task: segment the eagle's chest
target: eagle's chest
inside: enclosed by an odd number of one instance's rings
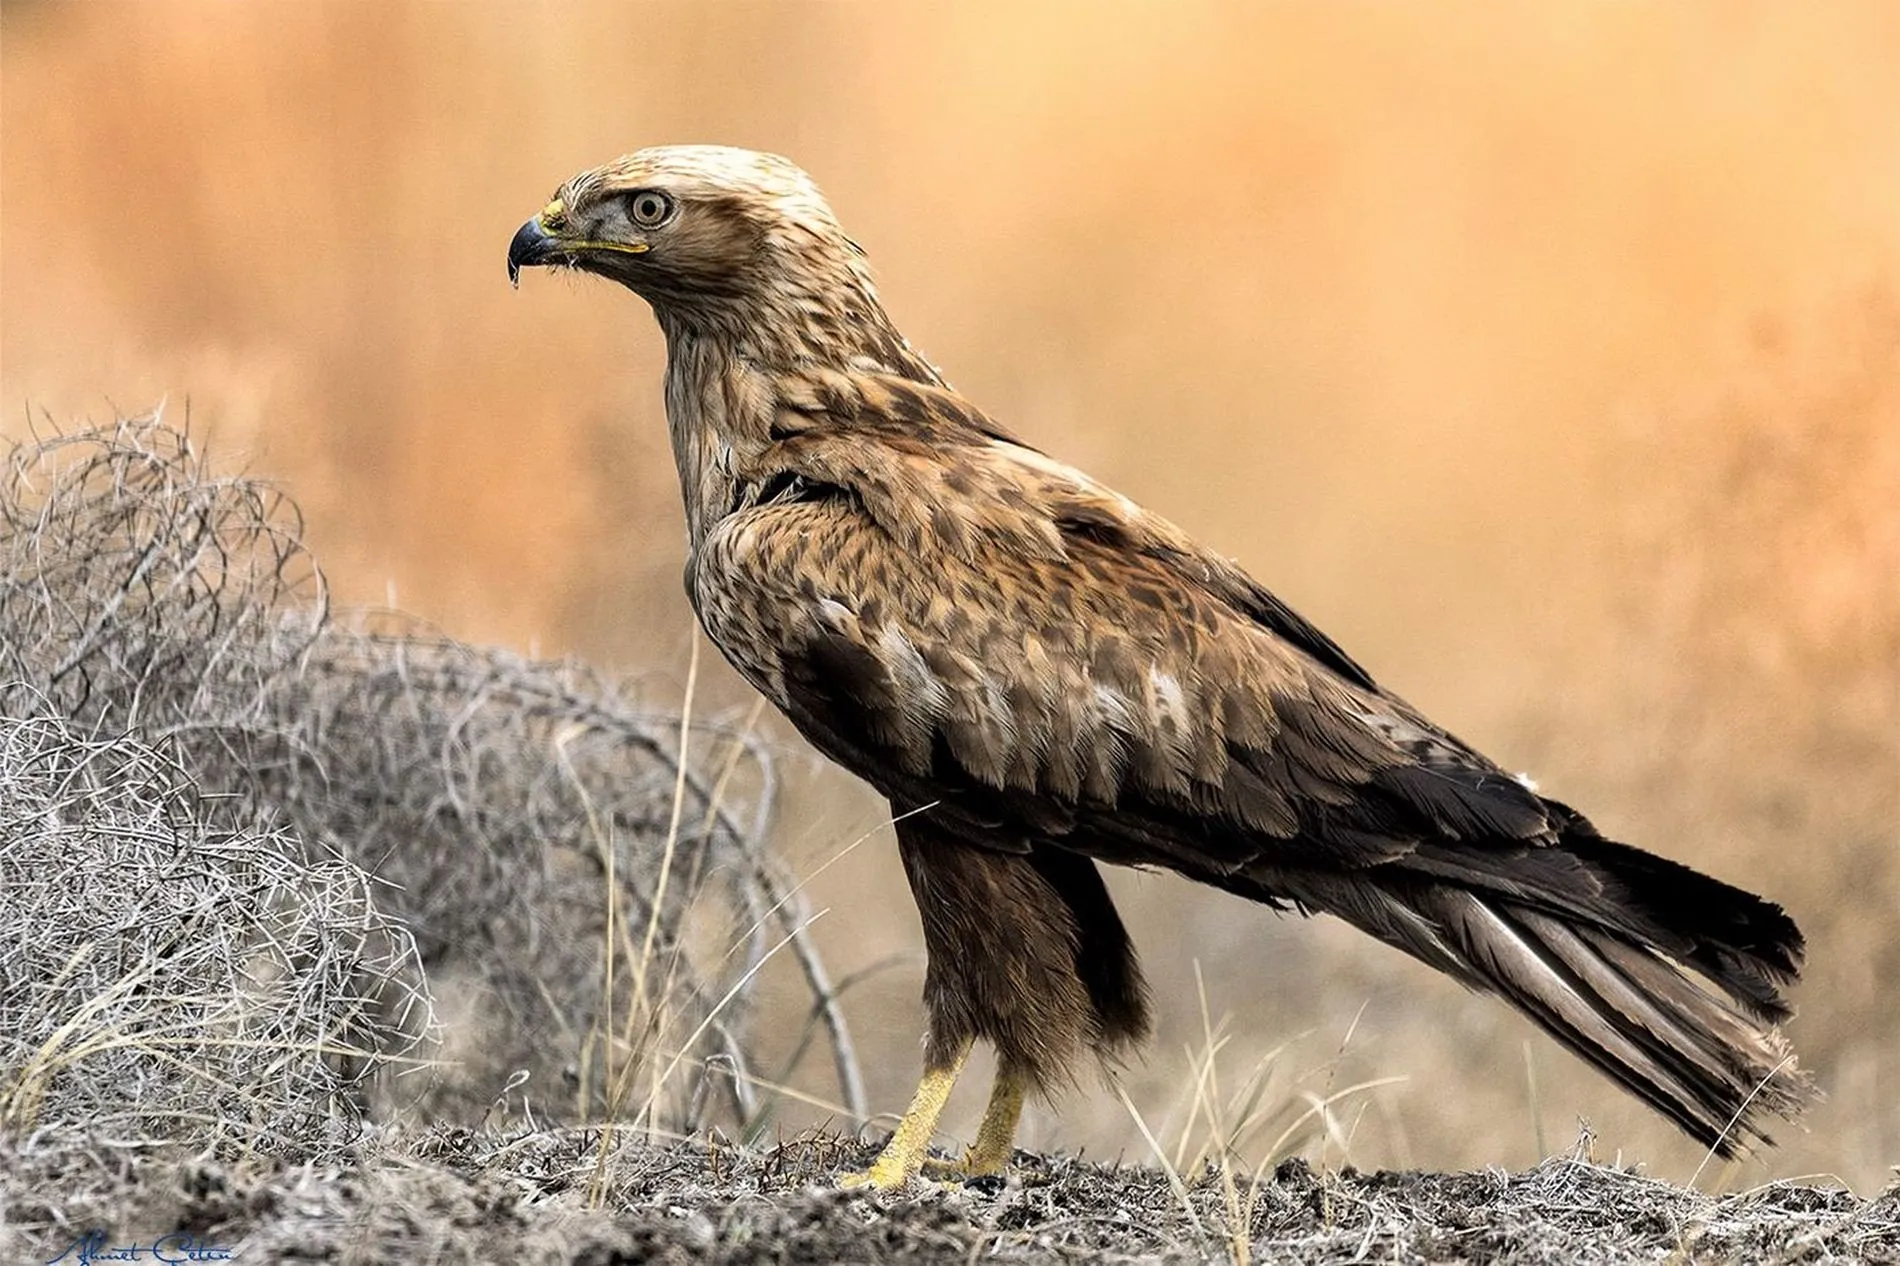
[[[704,633],[741,676],[775,703],[782,705],[782,642],[760,597],[732,572],[724,549],[717,547],[709,549],[702,545],[690,556],[685,573],[685,589]]]
[[[786,702],[784,679],[786,662],[800,656],[840,608],[857,609],[878,578],[831,506],[797,503],[759,507],[729,516],[713,526],[691,552],[685,576],[687,592],[707,636],[748,682],[782,708]]]

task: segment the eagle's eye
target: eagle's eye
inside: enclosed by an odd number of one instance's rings
[[[667,195],[653,190],[639,190],[629,195],[627,199],[628,213],[635,226],[648,229],[656,228],[665,222],[672,214],[673,202]]]

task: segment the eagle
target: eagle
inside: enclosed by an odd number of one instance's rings
[[[1236,564],[1106,485],[1026,444],[951,388],[887,316],[861,250],[804,171],[780,157],[725,146],[649,147],[572,177],[511,239],[507,265],[575,268],[618,282],[648,302],[666,340],[665,409],[685,509],[687,593],[707,637],[817,750],[889,797],[899,855],[922,920],[928,1026],[920,1087],[881,1153],[845,1184],[899,1187],[923,1167],[939,1113],[976,1040],[994,1046],[998,1073],[975,1140],[952,1171],[993,1174],[1007,1166],[1025,1094],[1058,1091],[1088,1057],[1116,1061],[1150,1031],[1149,993],[1097,863],[1166,869],[1274,909],[1333,915],[1472,988],[1498,995],[1563,1045],[1723,1157],[1766,1142],[1762,1115],[1793,1116],[1813,1094],[1779,1031],[1805,950],[1801,932],[1779,906],[1670,860],[1605,837],[1585,818],[1434,724]]]

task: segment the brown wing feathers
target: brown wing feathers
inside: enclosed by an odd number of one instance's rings
[[[1010,442],[944,389],[872,380],[793,393],[801,425],[780,446],[817,486],[851,489],[841,512],[899,556],[876,596],[837,594],[838,609],[784,660],[784,704],[823,749],[904,804],[937,801],[975,846],[1026,848],[1037,838],[1113,863],[1163,866],[1264,902],[1328,911],[1472,986],[1500,994],[1566,1045],[1704,1141],[1727,1149],[1758,1131],[1746,1123],[1725,1137],[1743,1105],[1787,1111],[1805,1091],[1766,1023],[1787,1016],[1779,991],[1798,971],[1801,937],[1778,908],[1676,864],[1601,838],[1578,814],[1533,792],[1381,691],[1338,647],[1234,567],[1085,477]],[[1678,962],[1719,985],[1727,999],[1694,983]]]

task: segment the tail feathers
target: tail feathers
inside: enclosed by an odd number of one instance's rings
[[[1763,1019],[1779,1022],[1792,1014],[1780,990],[1798,980],[1806,945],[1801,932],[1780,907],[1671,860],[1589,833],[1570,831],[1563,843],[1609,880],[1613,890],[1605,892],[1606,903],[1635,911],[1639,921],[1630,929],[1721,985]]]
[[[1813,1088],[1768,1020],[1789,1012],[1772,983],[1789,957],[1673,933],[1658,947],[1632,934],[1629,913],[1613,905],[1584,918],[1545,899],[1534,904],[1414,874],[1392,884],[1358,876],[1309,876],[1297,897],[1304,905],[1328,911],[1473,987],[1500,995],[1556,1039],[1723,1157],[1773,1139],[1757,1123],[1762,1114],[1792,1116],[1814,1096]],[[1727,998],[1705,988],[1677,965],[1680,960],[1708,976],[1733,996]],[[1643,924],[1656,912],[1636,912]]]
[[[1773,1143],[1756,1119],[1765,1112],[1785,1116],[1799,1109],[1812,1092],[1777,1030],[1763,1025],[1656,954],[1598,930],[1525,909],[1494,909],[1469,892],[1440,891],[1485,984],[1501,993],[1557,1039],[1721,1155],[1728,1157],[1751,1142]]]
[[[1407,864],[1417,873],[1448,881],[1447,886],[1466,890],[1501,908],[1541,911],[1561,921],[1595,926],[1680,962],[1720,986],[1747,1013],[1768,1023],[1787,1019],[1792,1013],[1780,990],[1798,979],[1805,942],[1795,925],[1778,906],[1680,865],[1610,841],[1569,837],[1561,848],[1531,847],[1488,854],[1445,850],[1425,844]]]

